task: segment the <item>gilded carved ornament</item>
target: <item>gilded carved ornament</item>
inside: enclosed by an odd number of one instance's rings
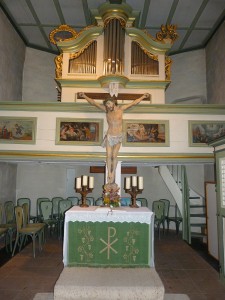
[[[166,56],[165,59],[165,78],[166,80],[170,80],[171,78],[171,69],[172,59],[170,57]]]
[[[104,27],[106,27],[111,20],[117,19],[119,21],[122,28],[125,28],[126,24],[126,22],[123,18],[114,16],[112,17],[110,17],[105,20],[104,21]]]
[[[136,41],[135,41],[147,56],[152,59],[156,61],[158,61],[158,55],[155,55],[146,50],[141,44]]]
[[[50,42],[55,45],[58,43],[56,42],[67,41],[72,40],[77,37],[78,34],[77,33],[74,29],[67,25],[60,25],[59,27],[50,32],[49,37]]]
[[[63,54],[59,54],[61,55],[56,56],[54,60],[56,67],[55,72],[56,78],[61,78],[62,76],[62,68]]]
[[[80,51],[73,53],[71,53],[69,58],[72,59],[74,59],[80,56],[94,41],[95,43],[95,40],[93,40],[91,41],[84,46],[86,47],[83,47]]]
[[[50,42],[56,45],[58,42],[67,41],[73,40],[78,38],[82,33],[90,28],[94,27],[98,27],[99,26],[91,25],[90,25],[84,28],[80,31],[78,32],[69,26],[67,25],[60,25],[59,27],[50,32],[49,37]]]
[[[176,32],[177,26],[175,25],[165,24],[167,25],[161,25],[161,31],[156,34],[156,38],[158,41],[162,41],[166,43],[174,43],[177,38],[178,38],[178,34]]]

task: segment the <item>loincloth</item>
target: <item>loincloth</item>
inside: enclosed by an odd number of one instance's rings
[[[109,146],[113,147],[114,146],[118,144],[122,143],[123,135],[124,134],[121,134],[114,136],[108,134],[107,133],[104,137],[102,144],[102,147],[106,147],[106,143],[108,142]]]

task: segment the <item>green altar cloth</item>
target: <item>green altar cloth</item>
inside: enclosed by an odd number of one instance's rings
[[[149,267],[149,259],[152,255],[150,246],[151,234],[150,228],[148,224],[129,222],[120,223],[118,222],[82,222],[76,221],[74,222],[70,221],[68,225],[69,238],[68,251],[68,266],[93,266],[100,267],[104,266],[127,267]]]
[[[65,217],[63,251],[63,262],[65,267],[79,266],[94,267],[154,267],[154,249],[153,245],[154,235],[154,213],[146,207],[135,208],[127,207],[119,207],[112,209],[105,207],[97,207],[95,206],[85,207],[74,206],[66,212]]]

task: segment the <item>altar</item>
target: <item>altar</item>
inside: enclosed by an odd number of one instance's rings
[[[154,234],[154,213],[145,207],[136,208],[124,207],[119,207],[111,210],[109,207],[99,207],[93,206],[82,208],[84,207],[75,206],[66,212],[65,217],[64,234],[63,257],[64,266],[111,267],[154,267],[154,250],[153,246]]]

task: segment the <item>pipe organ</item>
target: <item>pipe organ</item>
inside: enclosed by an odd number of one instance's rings
[[[165,101],[165,90],[170,82],[170,67],[172,60],[166,55],[172,46],[177,37],[175,25],[166,25],[161,27],[162,33],[158,32],[155,39],[145,31],[135,27],[137,14],[128,4],[123,2],[115,4],[108,2],[101,4],[98,10],[91,11],[92,16],[95,21],[92,25],[85,28],[79,32],[67,25],[62,25],[50,33],[50,41],[58,47],[59,55],[55,58],[56,68],[56,82],[61,93],[61,101],[66,102],[81,101],[77,96],[78,91],[83,91],[87,93],[94,92],[98,94],[109,92],[111,96],[119,96],[121,94],[141,94],[147,92],[151,95],[151,102],[163,104]]]

